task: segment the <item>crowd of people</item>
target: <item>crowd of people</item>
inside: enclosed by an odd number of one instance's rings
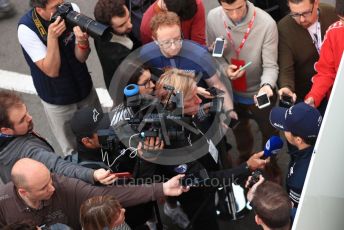
[[[289,14],[278,13],[256,7],[263,5],[258,1],[236,0],[219,0],[219,6],[206,13],[202,0],[98,0],[94,9],[94,19],[110,28],[110,39],[106,40],[83,31],[84,26],[72,24],[64,13],[54,16],[62,4],[77,15],[81,11],[75,3],[68,4],[61,0],[30,0],[30,9],[18,21],[18,39],[50,127],[63,151],[58,154],[45,138],[34,131],[34,123],[27,106],[15,92],[0,91],[0,176],[5,185],[0,185],[0,227],[4,229],[163,229],[157,201],[164,200],[163,211],[181,229],[218,229],[215,196],[220,197],[218,202],[224,202],[217,188],[231,188],[233,182],[245,184],[248,190],[247,199],[255,212],[255,222],[264,229],[290,229],[297,209],[314,147],[343,52],[344,14],[344,0],[337,0],[335,7],[315,0],[288,0]],[[272,136],[278,136],[281,130],[284,134],[290,157],[286,178],[282,178],[276,155],[264,160],[264,151],[254,153],[251,120],[256,122],[262,135],[261,149]],[[90,53],[90,40],[94,40],[96,50],[103,72],[104,83],[115,103],[110,112],[103,112],[86,63]],[[239,154],[238,159],[232,159],[232,146],[225,137],[231,127]],[[211,56],[217,39],[225,40],[221,56]],[[0,9],[9,14],[14,10],[9,1],[0,1]],[[259,107],[258,96],[266,94],[270,104]],[[262,172],[254,185],[251,172]],[[237,120],[236,127],[230,124]]]

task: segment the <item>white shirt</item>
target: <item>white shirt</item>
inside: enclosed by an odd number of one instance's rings
[[[321,30],[320,22],[318,20],[314,23],[309,27],[308,26],[308,31],[312,38],[314,44],[318,52],[319,53],[320,53],[321,45],[322,45]]]
[[[36,62],[45,58],[47,52],[47,48],[46,46],[41,40],[37,34],[24,24],[20,24],[18,27],[18,38],[19,42],[29,56],[33,62]],[[73,10],[79,12],[80,12],[80,8],[74,3],[72,3]]]

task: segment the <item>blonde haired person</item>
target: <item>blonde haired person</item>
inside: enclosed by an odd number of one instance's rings
[[[125,223],[125,210],[114,196],[96,196],[87,200],[81,205],[80,210],[80,222],[83,230],[101,230],[106,229],[111,230],[115,229],[128,230],[132,229]]]
[[[167,97],[169,92],[163,88],[166,85],[174,87],[174,93],[178,91],[183,94],[184,114],[189,115],[195,115],[199,111],[200,105],[202,101],[197,94],[197,87],[194,74],[182,70],[174,69],[169,70],[162,75],[157,83],[156,88],[156,94],[162,101],[162,103],[166,103]]]

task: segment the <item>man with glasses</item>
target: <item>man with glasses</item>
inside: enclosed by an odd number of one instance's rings
[[[181,29],[181,25],[178,15],[172,12],[162,12],[153,17],[151,23],[152,36],[154,41],[143,46],[140,55],[142,61],[150,66],[158,68],[164,71],[174,68],[178,68],[187,72],[195,73],[197,81],[197,93],[208,96],[207,92],[203,89],[213,86],[218,88],[224,91],[224,106],[227,116],[237,118],[236,114],[233,110],[233,106],[232,101],[227,89],[218,76],[212,59],[206,47],[204,47],[190,40],[183,40]],[[200,212],[195,220],[194,229],[218,229],[215,218],[215,212],[209,211],[209,206]],[[178,205],[174,205],[166,204],[165,213],[174,219],[180,227],[186,227],[189,222]],[[214,120],[214,116],[210,116],[198,124],[200,130],[205,133],[210,129]],[[192,200],[192,204],[186,210],[190,216],[193,208],[199,206],[198,201]],[[206,168],[217,167],[217,162],[209,160],[208,165],[202,165]],[[221,143],[224,147],[223,137],[219,144],[214,141],[217,146],[213,148],[219,152],[225,152],[225,150],[218,150]],[[221,128],[216,128],[217,131]],[[208,218],[203,218],[205,216]]]
[[[319,61],[315,64],[315,68],[317,72],[312,79],[313,84],[311,89],[309,93],[305,96],[305,102],[312,106],[317,107],[321,106],[322,101],[327,100],[331,93],[332,87],[334,83],[343,53],[344,49],[344,4],[343,0],[336,0],[336,5],[335,10],[340,20],[332,24],[327,31],[324,40],[320,54]]]
[[[318,58],[325,32],[330,25],[337,20],[337,16],[333,7],[327,4],[319,3],[319,0],[289,0],[290,14],[286,16],[278,23],[279,41],[279,65],[280,69],[278,81],[279,87],[279,95],[281,99],[284,96],[290,96],[294,103],[302,101],[311,87],[312,82],[311,79],[313,75],[315,75],[314,65]]]
[[[274,90],[278,74],[277,55],[278,36],[276,23],[269,14],[259,8],[255,7],[251,2],[244,0],[219,0],[220,6],[210,11],[207,18],[207,32],[208,44],[212,44],[218,37],[224,38],[227,42],[227,46],[224,51],[222,57],[217,59],[221,66],[223,73],[231,80],[234,98],[234,107],[239,117],[240,124],[233,130],[236,139],[239,156],[238,164],[246,161],[251,155],[254,141],[250,128],[249,118],[253,118],[257,123],[262,134],[262,145],[267,141],[270,136],[278,134],[276,130],[270,126],[268,118],[270,110],[274,105],[276,101],[276,96],[274,96]],[[255,95],[265,93],[270,97],[271,105],[260,110],[255,104]],[[251,61],[252,64],[244,70],[238,69]]]
[[[201,87],[206,88],[214,86],[224,91],[224,108],[228,115],[228,116],[236,118],[236,114],[233,111],[233,104],[227,89],[218,76],[212,59],[207,49],[204,47],[198,44],[188,40],[183,40],[180,21],[177,15],[172,12],[161,12],[152,18],[151,25],[152,34],[154,41],[143,46],[140,55],[143,62],[147,63],[151,66],[164,70],[176,68],[195,73],[199,80],[197,85]],[[199,88],[199,93],[207,96],[211,95]]]

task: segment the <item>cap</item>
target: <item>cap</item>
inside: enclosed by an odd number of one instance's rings
[[[299,102],[301,103],[296,104],[288,109],[287,108],[277,107],[273,108],[270,113],[270,121],[271,125],[280,130],[284,131],[288,131],[294,134],[303,138],[308,138],[317,137],[319,132],[322,120],[322,117],[319,111],[311,106],[303,102]]]
[[[104,113],[100,110],[95,108],[87,107],[76,111],[71,120],[71,127],[73,132],[77,137],[81,137],[89,135],[97,132],[97,130],[102,129],[106,129],[110,127],[110,121],[111,123],[110,117],[108,113]]]

